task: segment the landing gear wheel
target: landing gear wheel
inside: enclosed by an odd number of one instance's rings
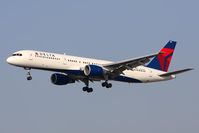
[[[88,87],[83,87],[82,89],[84,92],[87,91]]]
[[[111,88],[112,86],[111,82],[110,84],[109,82],[106,87],[107,88]]]
[[[87,91],[89,93],[93,92],[93,89],[92,88],[88,88]]]
[[[108,81],[106,81],[102,83],[102,87],[111,88],[112,86],[112,84],[107,82]]]
[[[81,89],[85,92],[86,92],[90,93],[93,92],[93,88],[85,87],[84,87]]]
[[[106,87],[107,86],[107,82],[103,82],[102,85],[102,87]]]
[[[28,76],[27,78],[28,82],[30,80],[32,80],[32,76]]]

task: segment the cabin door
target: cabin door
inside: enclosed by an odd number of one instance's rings
[[[33,53],[30,53],[29,58],[29,60],[33,60]]]

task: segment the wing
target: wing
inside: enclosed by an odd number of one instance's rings
[[[158,55],[158,54],[162,54],[160,53],[157,53],[153,54],[137,58],[125,60],[113,63],[103,65],[103,67],[104,67],[111,71],[111,73],[119,74],[123,73],[124,70],[131,70],[136,67],[142,65],[143,65],[149,62],[151,58],[152,58]]]

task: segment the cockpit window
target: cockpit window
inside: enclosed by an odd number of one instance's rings
[[[16,53],[11,56],[22,56],[22,54],[20,53]]]

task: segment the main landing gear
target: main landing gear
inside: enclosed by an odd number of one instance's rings
[[[86,92],[90,93],[93,92],[93,88],[85,87],[84,86],[82,90],[85,92]]]
[[[92,91],[93,93],[93,88],[89,88],[89,80],[87,78],[84,83],[85,83],[86,86],[81,89],[85,92],[91,93]]]
[[[112,86],[112,84],[110,83],[108,83],[109,76],[108,75],[104,75],[105,80],[106,81],[102,83],[102,87],[111,88]]]
[[[89,88],[89,79],[84,79],[83,82],[84,82],[86,86],[81,89],[85,92],[91,93],[92,91],[93,93],[93,88]],[[102,87],[111,88],[112,86],[112,84],[107,82],[109,81],[108,80],[104,80],[106,81],[102,83]]]
[[[108,81],[106,81],[102,83],[102,87],[111,88],[112,86],[112,84],[107,82]]]

